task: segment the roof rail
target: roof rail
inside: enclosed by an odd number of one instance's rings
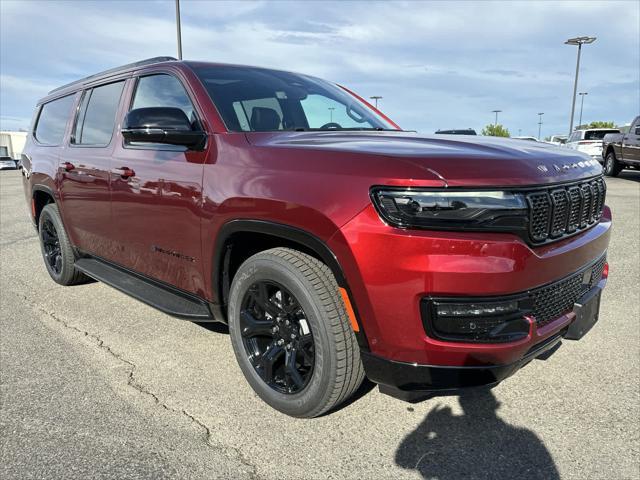
[[[91,75],[56,88],[50,91],[49,94],[66,89],[72,86],[87,83],[91,80],[101,77],[127,70],[152,64],[170,61],[176,61],[176,58],[169,56],[158,56],[131,63],[110,69]]]

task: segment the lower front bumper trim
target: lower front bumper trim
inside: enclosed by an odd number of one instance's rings
[[[562,332],[535,347],[523,357],[515,362],[505,365],[467,366],[454,366],[422,365],[396,361],[382,358],[369,352],[361,352],[361,356],[367,377],[373,382],[378,383],[381,392],[406,401],[418,401],[430,396],[455,394],[460,390],[464,388],[495,385],[507,378],[535,358],[542,355],[557,346],[562,339]]]

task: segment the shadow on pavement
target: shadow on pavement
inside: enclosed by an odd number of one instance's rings
[[[397,449],[395,458],[397,465],[403,468],[416,471],[425,479],[447,480],[452,479],[483,479],[506,478],[555,480],[560,478],[552,457],[536,434],[528,429],[509,425],[496,415],[500,403],[489,389],[475,389],[460,396],[459,400],[464,415],[453,415],[450,407],[436,406],[416,429],[405,438]]]
[[[623,170],[618,176],[618,178],[626,180],[632,180],[630,181],[640,182],[640,171],[628,170]]]

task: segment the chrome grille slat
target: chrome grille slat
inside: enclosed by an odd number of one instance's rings
[[[606,192],[606,187],[603,177],[574,185],[557,187],[531,192],[526,195],[529,211],[529,238],[534,243],[543,243],[553,240],[561,239],[591,226],[601,218]]]

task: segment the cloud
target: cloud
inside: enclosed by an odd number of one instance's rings
[[[579,89],[591,92],[585,101],[585,120],[623,120],[638,114],[640,99],[639,49],[630,47],[639,39],[640,9],[638,2],[374,2],[211,2],[182,0],[183,44],[185,58],[266,66],[307,73],[348,85],[364,96],[383,95],[382,109],[404,127],[432,133],[438,128],[473,127],[478,129],[493,120],[491,109],[502,109],[501,119],[513,132],[537,133],[537,112],[546,111],[543,133],[560,133],[567,130],[576,50],[563,44],[565,39],[581,34],[597,35],[597,42],[584,48]],[[148,57],[175,54],[175,14],[173,1],[39,2],[1,0],[0,5],[0,56],[2,96],[1,117],[28,118],[38,96],[52,85],[58,85],[110,67]]]

